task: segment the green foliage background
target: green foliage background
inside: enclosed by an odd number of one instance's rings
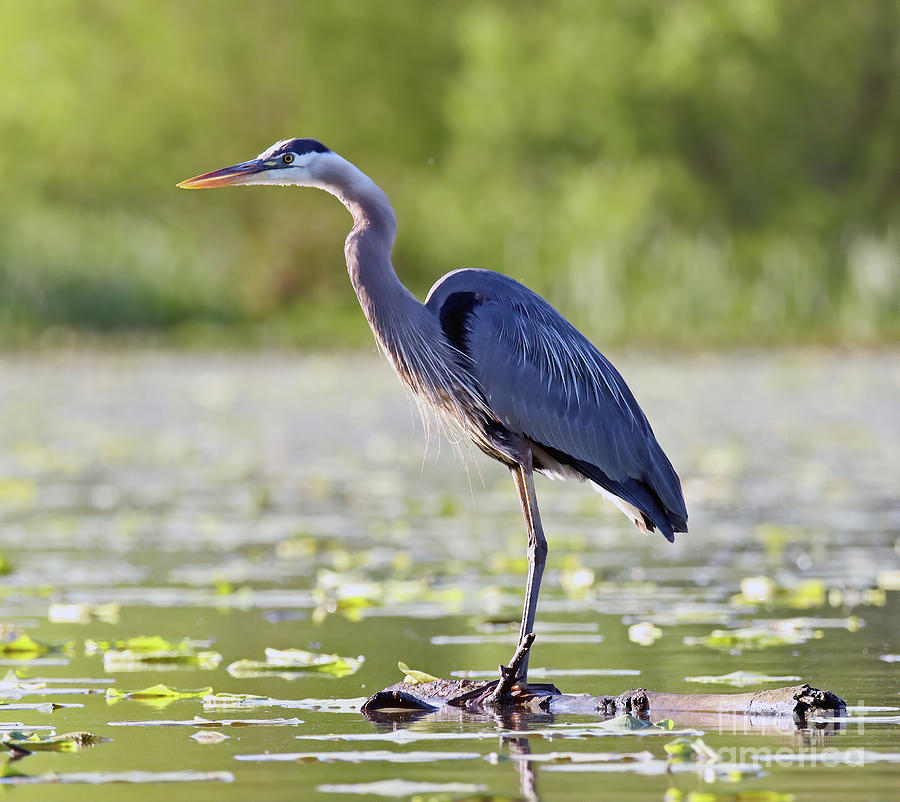
[[[539,290],[598,341],[688,345],[801,342],[881,342],[900,339],[900,56],[900,6],[890,0],[625,0],[312,2],[213,0],[0,0],[0,335],[7,344],[57,340],[68,332],[147,336],[183,343],[358,344],[370,338],[343,273],[342,242],[350,221],[342,207],[319,192],[262,188],[182,193],[173,186],[179,179],[254,156],[277,139],[295,135],[317,137],[359,165],[385,188],[397,208],[401,228],[395,259],[400,276],[421,296],[446,269],[484,265],[510,274]]]

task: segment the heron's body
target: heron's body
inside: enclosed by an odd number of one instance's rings
[[[242,183],[295,184],[322,188],[339,197],[355,221],[344,247],[348,272],[361,306],[380,347],[408,388],[442,417],[461,427],[484,453],[510,467],[520,497],[528,531],[529,578],[519,642],[531,632],[546,550],[532,478],[533,470],[553,477],[586,479],[607,496],[643,531],[659,530],[668,540],[687,529],[687,514],[677,474],[657,442],[648,421],[619,373],[579,331],[538,295],[511,278],[489,270],[465,269],[448,273],[433,286],[424,305],[406,289],[395,274],[390,257],[396,232],[396,218],[384,193],[356,167],[314,140],[286,140],[275,145],[255,160],[184,181],[181,186],[197,188]],[[519,673],[524,681],[527,659]]]

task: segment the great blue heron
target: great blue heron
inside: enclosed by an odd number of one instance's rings
[[[620,374],[589,340],[537,294],[507,276],[485,269],[461,269],[448,273],[432,287],[424,304],[416,299],[399,280],[390,261],[397,220],[384,191],[355,166],[316,140],[294,138],[276,143],[254,159],[182,181],[178,187],[195,188],[261,184],[312,186],[334,194],[350,211],[355,223],[344,245],[349,277],[379,346],[411,392],[444,419],[462,428],[482,451],[510,468],[527,526],[528,575],[518,647],[532,631],[547,550],[533,482],[533,471],[554,477],[586,480],[613,502],[644,532],[657,530],[671,542],[675,532],[687,532],[687,513],[678,476],[657,441],[648,421]],[[520,683],[527,680],[527,652],[516,673]]]

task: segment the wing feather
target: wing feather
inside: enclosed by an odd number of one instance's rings
[[[656,440],[648,421],[621,375],[593,344],[542,298],[515,280],[491,271],[463,270],[450,273],[433,287],[426,305],[439,311],[444,300],[461,291],[478,299],[466,313],[464,346],[470,367],[493,414],[506,428],[585,466],[588,479],[603,473],[604,480],[621,486],[622,492],[646,496],[651,499],[640,507],[652,506],[659,513],[654,494],[670,514],[675,531],[685,531],[687,514],[678,477]],[[669,519],[659,523],[661,529],[671,528]]]

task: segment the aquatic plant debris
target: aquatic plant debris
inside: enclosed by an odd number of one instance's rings
[[[218,744],[232,737],[224,733],[216,730],[203,730],[188,736],[200,744],[209,745]]]
[[[318,673],[341,677],[354,673],[361,667],[365,658],[361,655],[357,657],[341,657],[335,654],[317,653],[301,649],[290,649],[282,650],[271,648],[265,648],[265,661],[242,659],[230,664],[226,669],[231,676],[238,678],[270,675],[271,673],[288,674]]]
[[[73,732],[57,735],[43,735],[33,732],[14,730],[0,734],[0,744],[13,751],[20,753],[28,753],[38,751],[46,751],[69,752],[112,740],[89,732]]]
[[[398,668],[405,675],[402,681],[408,684],[419,684],[437,681],[437,677],[422,671],[410,669],[408,665],[402,661],[398,661]]]
[[[45,689],[47,684],[42,681],[21,679],[14,670],[10,669],[0,682],[0,698],[7,699],[13,699],[20,698],[24,693]]]

